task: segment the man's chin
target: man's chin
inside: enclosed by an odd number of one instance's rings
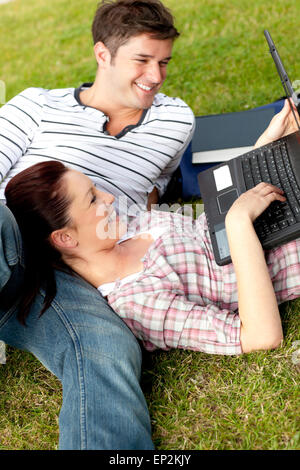
[[[147,109],[152,105],[156,94],[157,94],[158,90],[156,89],[150,92],[146,92],[142,90],[137,87],[137,93],[138,93],[137,97],[140,105],[139,108],[142,109]]]
[[[147,97],[147,99],[143,99],[141,103],[140,101],[140,107],[141,105],[140,109],[143,110],[149,109],[152,105],[155,97],[155,95]]]

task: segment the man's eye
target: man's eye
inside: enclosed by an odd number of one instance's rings
[[[95,196],[97,195],[93,195],[92,199],[91,200],[91,204],[95,202],[96,202],[97,197]]]

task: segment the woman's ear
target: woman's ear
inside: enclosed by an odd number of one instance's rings
[[[69,230],[65,229],[58,229],[60,230],[53,231],[50,235],[50,239],[55,248],[60,250],[65,249],[74,248],[76,247],[78,243],[76,239],[72,237]]]
[[[108,49],[104,44],[103,42],[99,41],[94,46],[94,50],[95,56],[98,66],[99,66],[103,69],[108,64],[110,64],[111,60],[111,55]]]

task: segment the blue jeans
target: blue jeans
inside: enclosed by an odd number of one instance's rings
[[[153,449],[149,415],[144,397],[139,384],[141,365],[141,352],[137,341],[125,324],[112,310],[96,289],[81,279],[57,271],[57,294],[50,308],[39,318],[39,315],[43,301],[43,290],[36,298],[24,328],[17,320],[17,299],[22,285],[23,275],[23,265],[22,242],[16,222],[8,208],[0,203],[0,339],[10,345],[33,353],[45,367],[58,377],[62,384],[63,400],[59,418],[60,434],[59,449],[143,449]]]

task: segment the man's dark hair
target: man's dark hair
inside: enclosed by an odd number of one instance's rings
[[[92,29],[94,44],[100,41],[109,49],[112,59],[116,55],[117,49],[132,37],[146,33],[150,34],[155,39],[174,39],[179,36],[179,33],[174,25],[174,20],[170,11],[164,6],[160,0],[150,0],[146,1],[130,0],[119,0],[115,1],[103,0],[98,6],[93,22]]]

